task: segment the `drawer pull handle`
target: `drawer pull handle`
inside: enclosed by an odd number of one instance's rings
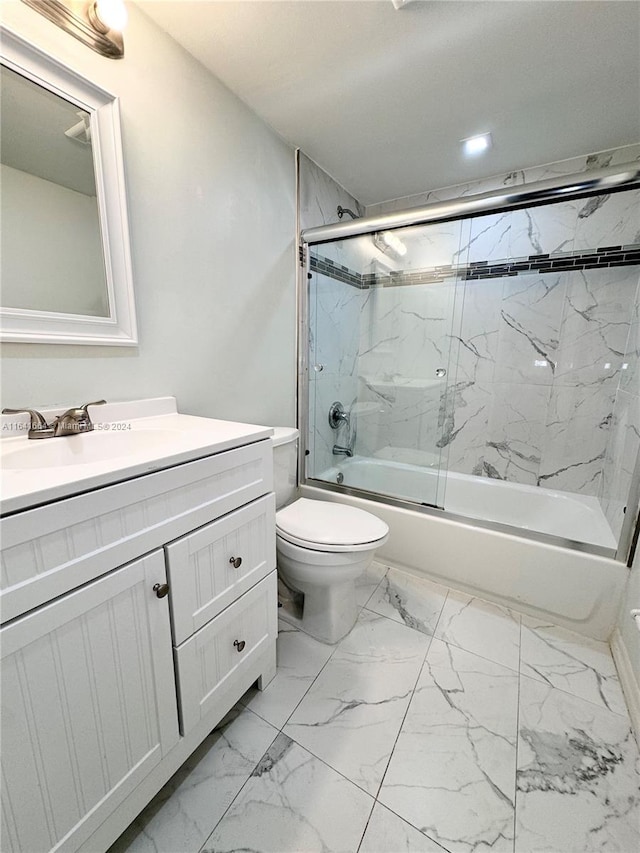
[[[158,598],[164,598],[168,594],[169,590],[169,585],[166,583],[163,584],[157,583],[152,587]]]
[[[240,557],[231,557],[229,561],[229,563],[233,565],[236,569],[240,567],[242,563],[242,558]]]
[[[241,641],[235,640],[233,644],[237,649],[238,652],[242,652],[244,649],[246,644],[244,640]]]

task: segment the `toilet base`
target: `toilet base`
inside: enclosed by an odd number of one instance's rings
[[[349,633],[355,624],[358,613],[354,581],[349,581],[343,584],[293,591],[297,595],[303,595],[300,615],[300,608],[295,606],[293,598],[283,602],[283,606],[279,610],[279,618],[322,642],[333,645],[337,643]]]

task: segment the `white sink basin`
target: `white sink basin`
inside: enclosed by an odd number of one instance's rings
[[[28,418],[23,414],[20,429],[3,426],[2,435],[21,433],[18,437],[3,438],[0,442],[0,485],[2,514],[30,508],[51,500],[55,500],[198,459],[267,438],[272,434],[272,428],[179,414],[176,410],[175,398],[156,398],[149,400],[107,404],[99,409],[100,421],[94,420],[96,428],[90,433],[44,439],[27,439]],[[43,410],[42,414],[49,422],[63,410]]]
[[[182,436],[178,430],[158,429],[135,429],[125,432],[110,432],[96,431],[84,434],[46,439],[28,440],[28,445],[13,449],[9,448],[2,456],[2,467],[6,469],[39,469],[63,466],[86,465],[113,460],[142,453],[146,454],[166,450],[173,444],[179,443]]]

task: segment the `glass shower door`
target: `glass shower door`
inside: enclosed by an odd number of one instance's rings
[[[457,267],[463,225],[459,222],[400,229],[390,232],[361,236],[310,247],[308,380],[309,404],[307,479],[425,505],[443,507],[450,432],[449,404],[456,381],[450,370],[451,349],[458,345],[454,332],[459,294]]]

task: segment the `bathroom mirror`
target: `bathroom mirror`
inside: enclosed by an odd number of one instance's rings
[[[2,103],[0,212],[2,225],[1,249],[0,338],[4,341],[107,345],[135,345],[137,341],[118,103],[116,98],[61,64],[5,28],[1,28],[0,76]]]

